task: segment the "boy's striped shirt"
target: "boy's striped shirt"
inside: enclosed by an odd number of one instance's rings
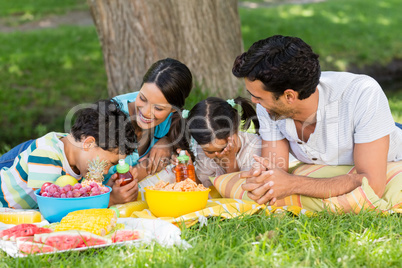
[[[51,132],[36,140],[24,151],[16,158],[11,168],[3,168],[0,172],[1,191],[0,194],[0,206],[16,208],[37,208],[37,202],[34,194],[34,190],[41,187],[44,182],[54,182],[62,175],[68,174],[78,179],[81,177],[73,172],[68,162],[64,152],[64,144],[60,139],[68,135],[64,133]]]

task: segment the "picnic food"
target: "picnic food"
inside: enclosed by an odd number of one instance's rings
[[[90,232],[97,235],[105,235],[109,233],[116,225],[117,218],[114,210],[108,209],[87,209],[85,210],[80,210],[68,213],[61,221],[60,224],[55,227],[55,231],[77,230],[81,230]]]
[[[186,155],[186,151],[185,150],[181,150],[178,157],[177,158],[179,162],[179,164],[175,166],[174,171],[176,175],[176,182],[180,182],[185,180],[189,178],[190,179],[195,182],[195,169],[193,165],[189,163],[189,156]]]
[[[203,191],[210,190],[201,184],[197,184],[197,183],[190,179],[186,179],[186,180],[180,182],[172,183],[174,184],[169,184],[169,182],[161,181],[160,181],[154,186],[146,187],[150,190],[171,191],[186,192],[199,191]]]
[[[119,212],[119,217],[122,218],[130,217],[133,212],[136,211],[141,211],[148,208],[146,201],[140,200],[142,201],[127,202],[129,203],[115,205]]]
[[[35,235],[34,238],[34,242],[42,243],[53,247],[59,250],[63,250],[90,246],[108,244],[112,242],[111,239],[97,235],[90,232],[75,230],[68,230],[70,231],[52,232],[54,233]]]
[[[86,186],[80,183],[76,183],[73,187],[69,183],[63,187],[61,187],[55,184],[50,184],[41,191],[40,195],[45,197],[66,198],[72,198],[92,196],[103,194],[109,192],[108,188],[97,183],[92,181]]]
[[[103,176],[105,169],[106,168],[108,164],[106,160],[102,160],[101,162],[98,156],[97,158],[92,160],[88,162],[88,171],[83,182],[82,181],[82,186],[86,187],[87,186],[94,182],[101,186],[104,179],[104,176]]]
[[[40,194],[42,194],[45,190],[46,187],[51,185],[54,183],[49,182],[45,182],[41,187]]]
[[[120,163],[116,166],[118,178],[116,179],[121,179],[123,180],[120,185],[123,186],[133,181],[134,179],[131,173],[130,172],[130,167],[128,163],[127,162],[126,164],[124,159],[120,159],[119,162]]]
[[[47,228],[42,228],[37,226],[33,224],[20,224],[11,228],[1,231],[0,232],[0,239],[5,240],[17,241],[16,240],[17,238],[22,237],[32,236],[36,234],[44,233],[48,233],[52,232],[52,230]]]
[[[17,241],[17,246],[20,251],[21,252],[27,254],[42,253],[53,252],[56,250],[55,248],[41,243],[37,243],[32,241],[26,240],[20,241],[22,242]]]
[[[78,183],[77,179],[69,175],[62,175],[56,180],[55,184],[61,187],[65,187],[64,186],[69,184],[69,185],[73,186],[77,183]]]
[[[2,222],[8,224],[12,224],[31,223],[40,222],[42,218],[41,213],[35,210],[26,210],[3,208],[4,209],[0,209],[0,222]]]
[[[196,211],[200,210],[205,208],[208,200],[208,194],[210,189],[206,188],[201,184],[199,185],[190,179],[185,179],[187,180],[177,183],[170,184],[167,182],[161,181],[154,186],[150,187],[145,187],[145,197],[150,210],[155,217],[173,217],[175,218]]]
[[[117,230],[117,231],[113,233],[111,238],[113,243],[119,242],[130,241],[139,239],[143,237],[143,233],[138,230]]]

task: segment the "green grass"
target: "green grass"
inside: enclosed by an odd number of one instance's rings
[[[402,267],[402,260],[400,256],[402,224],[399,216],[379,217],[372,213],[338,216],[321,213],[314,218],[288,216],[280,217],[268,217],[260,215],[246,216],[242,219],[224,220],[210,219],[207,227],[196,226],[183,230],[183,236],[193,247],[187,251],[177,248],[164,248],[158,245],[141,248],[113,247],[97,250],[13,259],[0,250],[0,267],[214,267]],[[107,97],[106,79],[101,48],[94,27],[61,27],[29,32],[0,33],[0,104],[2,108],[0,139],[0,152],[27,139],[36,137],[53,130],[63,131],[64,115],[75,105]],[[394,58],[402,58],[402,41],[398,26],[401,22],[402,7],[397,0],[376,1],[372,0],[339,0],[313,4],[276,6],[270,9],[240,9],[245,50],[255,41],[274,34],[294,35],[303,38],[321,55],[323,69],[345,70],[352,65],[385,64]],[[48,0],[16,1],[0,0],[0,15],[6,19],[25,16],[31,21],[50,14],[62,14],[69,10],[80,10],[85,8],[85,1],[60,1]],[[395,120],[402,122],[402,90],[387,93]],[[208,95],[197,88],[185,103],[187,109]],[[271,239],[263,235],[261,241],[256,238],[269,231],[274,235]]]
[[[293,5],[282,5],[271,8],[245,9],[240,9],[244,45],[246,50],[255,41],[277,34],[295,36],[299,37],[311,45],[314,51],[321,55],[320,60],[324,70],[346,70],[352,65],[362,66],[376,64],[386,64],[394,58],[402,58],[402,35],[400,35],[400,26],[402,22],[402,7],[399,0],[378,1],[374,0],[326,0],[328,1],[313,4]]]
[[[0,134],[0,153],[28,139],[35,138],[49,131],[64,131],[64,117],[70,108],[82,102],[92,102],[98,99],[107,97],[107,81],[100,44],[94,27],[64,27],[52,29],[10,33],[0,33],[0,103],[4,116],[0,117],[0,124],[3,128]],[[373,0],[338,0],[306,5],[282,5],[271,8],[247,9],[241,7],[242,32],[246,50],[255,41],[274,34],[295,35],[305,39],[321,56],[321,61],[324,69],[344,70],[352,65],[370,64],[384,64],[394,58],[402,58],[402,36],[398,33],[401,22],[402,5],[396,0],[377,1]],[[0,0],[0,14],[6,18],[22,12],[30,12],[36,16],[42,16],[48,14],[59,14],[71,10],[85,8],[85,0],[56,1],[52,0],[28,1],[14,1]],[[397,92],[388,93],[395,120],[402,122],[401,94]],[[208,95],[197,88],[185,104],[187,109]]]
[[[5,23],[10,26],[18,25],[24,23],[38,20],[42,18],[47,15],[64,14],[70,11],[81,10],[85,10],[88,8],[85,0],[0,0],[0,18],[3,18]]]
[[[61,27],[57,29],[42,30],[23,33],[0,34],[1,41],[0,46],[0,89],[0,101],[3,113],[8,115],[0,118],[0,125],[5,127],[0,133],[0,142],[8,144],[14,144],[30,138],[34,138],[49,131],[63,131],[64,117],[71,108],[80,103],[91,102],[107,97],[106,76],[103,64],[103,58],[96,32],[94,27]]]
[[[400,256],[402,224],[400,217],[396,215],[381,217],[373,213],[364,213],[357,215],[345,215],[341,216],[331,215],[324,212],[317,217],[309,218],[304,216],[294,217],[288,215],[278,216],[264,216],[260,215],[246,216],[242,219],[236,219],[220,221],[216,218],[208,220],[208,226],[201,228],[197,225],[191,228],[183,230],[182,238],[189,242],[193,247],[187,250],[176,248],[164,248],[158,245],[138,248],[119,247],[85,251],[80,253],[67,253],[55,255],[35,256],[22,259],[14,259],[0,252],[1,263],[0,267],[401,267],[402,263]]]

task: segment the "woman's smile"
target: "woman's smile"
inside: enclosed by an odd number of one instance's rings
[[[152,123],[155,119],[156,118],[148,118],[144,116],[140,110],[138,110],[139,118],[143,123],[148,124]]]

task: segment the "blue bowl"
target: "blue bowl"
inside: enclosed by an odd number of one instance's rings
[[[108,186],[105,186],[109,188],[109,192],[99,195],[95,196],[72,198],[64,198],[44,197],[39,194],[40,188],[34,192],[37,199],[38,206],[41,213],[45,219],[51,223],[56,222],[60,222],[62,218],[70,212],[86,209],[99,208],[107,208],[109,204],[110,194],[112,188]]]

